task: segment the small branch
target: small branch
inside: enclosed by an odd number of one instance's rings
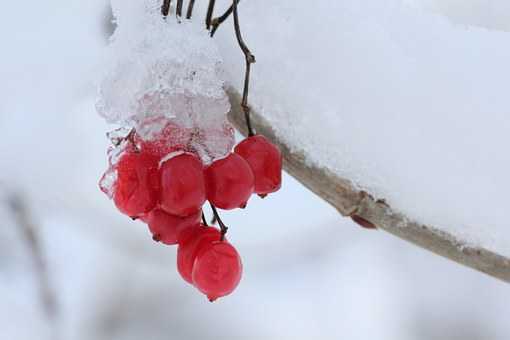
[[[210,205],[214,215],[214,217],[217,220],[221,230],[221,239],[219,240],[223,241],[224,239],[224,237],[228,230],[228,227],[224,224],[219,215],[215,206],[211,203],[210,204]]]
[[[510,283],[510,259],[487,249],[473,246],[449,233],[443,231],[436,227],[420,224],[394,210],[383,201],[373,199],[370,195],[356,189],[350,180],[340,177],[329,169],[315,166],[308,159],[307,154],[293,150],[283,139],[279,137],[266,119],[256,112],[252,112],[252,123],[256,130],[268,138],[279,147],[282,152],[286,171],[313,192],[333,206],[344,216],[361,218],[367,226],[374,226],[435,253],[504,281]],[[243,115],[238,106],[242,98],[234,88],[227,89],[232,106],[229,118],[241,133],[247,136],[248,132],[244,122]]]
[[[249,83],[250,77],[251,64],[255,62],[255,58],[246,45],[243,40],[241,35],[237,5],[240,0],[233,0],[233,5],[234,26],[237,40],[240,47],[245,57],[246,68],[245,69],[245,76],[241,106],[243,110],[248,131],[248,136],[253,136],[254,132],[252,128],[250,117],[250,108],[248,104]]]
[[[211,37],[213,37],[216,31],[223,22],[231,15],[233,11],[234,6],[233,4],[229,6],[229,7],[225,13],[220,16],[213,19],[211,23],[211,34],[210,32]],[[237,2],[239,3],[241,1],[240,0]]]
[[[206,29],[209,30],[211,27],[211,21],[214,10],[215,2],[215,0],[209,0],[209,2],[206,17],[206,22],[205,20],[206,25]]]

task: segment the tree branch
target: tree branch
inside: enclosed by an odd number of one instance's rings
[[[251,121],[253,128],[279,146],[283,154],[285,170],[299,181],[306,187],[333,206],[344,216],[360,218],[368,223],[430,251],[509,283],[510,283],[510,259],[484,248],[474,247],[466,242],[457,238],[453,235],[432,226],[423,225],[395,211],[384,202],[375,200],[367,193],[357,190],[350,180],[340,177],[327,168],[322,168],[312,165],[307,160],[307,155],[302,152],[293,152],[275,132],[267,120],[255,111],[251,111]],[[247,131],[243,112],[240,105],[242,99],[237,90],[230,88],[227,90],[232,106],[229,118],[233,125],[243,134],[247,136]]]

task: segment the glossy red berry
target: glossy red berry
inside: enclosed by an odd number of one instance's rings
[[[193,266],[192,276],[193,284],[212,301],[220,297],[230,294],[237,286],[240,281],[242,273],[242,263],[239,254],[232,245],[225,241],[214,241],[212,242],[201,242]]]
[[[255,179],[254,192],[260,195],[266,195],[276,191],[281,187],[282,175],[282,156],[280,150],[275,145],[270,142],[262,135],[256,135],[247,138],[238,144],[235,148],[235,152],[244,158],[249,164],[254,174]]]
[[[148,225],[155,241],[159,241],[165,244],[170,245],[177,244],[184,230],[200,225],[201,214],[201,210],[187,217],[183,217],[171,215],[160,209],[153,209],[149,214],[147,220]]]
[[[200,210],[206,199],[205,190],[203,166],[199,158],[192,154],[188,153],[181,153],[163,162],[160,169],[161,177],[161,199],[160,204],[162,209],[173,215],[182,216],[187,216],[195,213]]]
[[[221,234],[219,230],[213,227],[207,227],[203,225],[199,225],[190,229],[188,229],[181,234],[182,239],[180,241],[177,253],[177,264],[178,270],[183,279],[192,284],[192,275],[193,265],[198,252],[201,248],[199,243],[204,242],[210,243],[221,239]]]
[[[115,167],[117,174],[116,182],[114,184],[114,190],[113,199],[118,209],[123,213],[131,217],[138,217],[147,213],[155,207],[157,203],[159,195],[159,184],[158,159],[152,155],[144,152],[129,151],[122,155]]]
[[[214,161],[205,171],[205,178],[207,198],[212,204],[221,209],[232,209],[245,206],[250,196],[253,192],[254,186],[254,175],[249,165],[242,157],[235,153],[231,153],[225,158]]]

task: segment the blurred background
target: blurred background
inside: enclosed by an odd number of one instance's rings
[[[175,249],[154,243],[144,225],[120,215],[96,184],[106,166],[107,131],[112,129],[95,113],[94,104],[102,55],[113,28],[109,4],[107,0],[69,1],[48,0],[43,2],[11,2],[3,4],[0,16],[0,77],[0,262],[0,339],[262,339],[464,339],[509,339],[510,291],[508,285],[427,252],[383,232],[362,230],[286,175],[282,191],[263,200],[253,198],[246,210],[223,213],[224,220],[231,229],[229,237],[241,254],[244,265],[243,280],[233,295],[212,303],[180,278],[175,265]],[[459,24],[484,26],[489,29],[510,30],[510,9],[504,2],[470,1],[406,0],[410,5],[445,15]]]

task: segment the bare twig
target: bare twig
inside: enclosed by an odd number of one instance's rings
[[[169,13],[171,0],[164,0],[161,8],[161,12],[164,17],[167,17]]]
[[[215,0],[209,0],[205,23],[206,23],[206,29],[209,30],[211,26],[211,20],[213,15],[215,3]]]
[[[183,1],[185,0],[177,0],[176,11],[176,16],[180,18],[182,15]]]
[[[192,16],[193,9],[195,1],[196,0],[190,0],[188,4],[187,14],[186,15],[186,19],[190,19]]]
[[[245,77],[242,97],[241,106],[244,112],[245,122],[247,126],[248,132],[248,136],[253,136],[254,134],[251,123],[250,118],[250,108],[248,104],[248,99],[249,87],[251,64],[255,62],[255,58],[246,45],[243,40],[241,35],[237,5],[240,0],[233,0],[233,6],[234,26],[237,40],[240,47],[245,57]]]
[[[234,6],[233,4],[229,6],[229,7],[221,16],[217,17],[214,18],[211,23],[211,30],[210,34],[212,38],[221,24],[231,15],[233,11]],[[237,2],[239,3],[241,1],[240,0]]]
[[[373,226],[386,231],[437,254],[510,283],[510,259],[487,249],[473,246],[449,233],[443,231],[436,227],[421,224],[414,221],[389,207],[384,201],[376,201],[369,195],[356,189],[350,180],[340,177],[329,169],[315,166],[307,160],[307,154],[295,151],[280,138],[266,119],[256,112],[252,112],[252,123],[256,130],[274,142],[282,151],[285,170],[313,192],[333,206],[344,216],[355,216],[368,223],[367,226]],[[232,88],[227,89],[232,104],[229,119],[245,136],[248,132],[244,122],[244,113],[238,108],[242,100],[238,92]]]
[[[54,291],[50,283],[47,270],[46,261],[37,235],[36,228],[33,222],[28,208],[24,199],[18,194],[12,193],[7,196],[8,206],[12,213],[18,226],[20,227],[34,263],[35,272],[39,283],[39,287],[43,308],[48,320],[54,327],[54,338],[57,338],[56,331],[57,299]]]

